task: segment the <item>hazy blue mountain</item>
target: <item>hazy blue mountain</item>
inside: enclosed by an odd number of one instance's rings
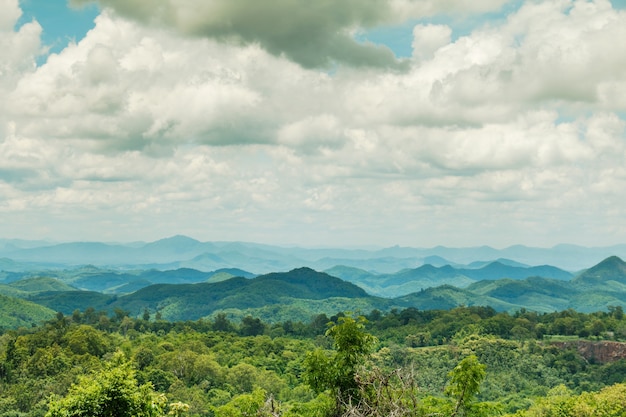
[[[377,291],[372,294],[388,297],[396,297],[434,287],[445,285],[451,285],[459,288],[463,288],[475,281],[461,273],[455,268],[449,265],[445,265],[441,267],[437,267],[430,265],[424,265],[414,269],[408,269],[392,274],[388,274],[380,277],[378,284]]]
[[[542,266],[527,267],[523,267],[506,265],[498,261],[490,263],[482,268],[474,269],[459,269],[458,272],[476,281],[483,280],[490,280],[503,278],[522,279],[533,276],[538,276],[563,280],[569,280],[573,277],[572,273],[563,270],[555,267],[546,265]]]
[[[501,264],[509,266],[525,268],[530,267],[530,265],[525,264],[512,260],[504,258],[500,258],[490,261],[474,261],[467,265],[467,268],[476,269],[484,267],[494,262],[497,262]]]
[[[336,265],[333,267],[325,270],[324,272],[328,274],[359,285],[359,283],[366,283],[371,281],[375,281],[380,275],[380,274],[370,272],[359,268],[342,265]]]
[[[456,267],[462,267],[462,265],[456,263],[446,259],[440,256],[434,255],[430,255],[432,256],[427,256],[423,258],[422,262],[424,263],[422,264],[428,264],[436,267],[440,267],[448,265]]]
[[[40,263],[49,262],[60,263],[69,265],[92,264],[98,265],[109,264],[122,264],[131,259],[131,253],[135,250],[123,246],[106,244],[97,242],[75,242],[73,243],[64,243],[48,246],[39,247],[19,250],[11,253],[11,259],[24,262],[36,262]]]
[[[203,242],[184,236],[175,236],[153,242],[112,243],[86,242],[57,243],[37,241],[0,240],[0,267],[0,271],[23,271],[26,264],[29,270],[46,269],[90,264],[102,267],[133,269],[175,269],[184,267],[207,271],[223,268],[239,268],[256,273],[266,273],[274,271],[286,271],[302,266],[323,270],[339,265],[351,266],[373,272],[391,274],[407,268],[416,268],[427,262],[439,267],[448,264],[452,266],[469,265],[478,260],[489,264],[494,259],[507,266],[536,265],[550,265],[569,271],[577,271],[595,264],[612,255],[626,257],[626,245],[592,248],[588,248],[572,245],[558,245],[551,248],[535,248],[517,245],[502,249],[497,249],[487,246],[463,248],[451,248],[440,246],[429,248],[392,247],[379,249],[313,248],[285,247],[243,242]]]
[[[446,285],[450,285],[460,288],[464,288],[477,281],[498,279],[505,278],[522,279],[534,276],[540,276],[564,280],[572,279],[572,273],[553,267],[547,266],[531,267],[506,265],[499,262],[492,262],[480,268],[457,268],[447,265],[439,267],[428,264],[412,269],[407,269],[391,274],[374,274],[360,269],[343,266],[338,266],[325,270],[330,273],[360,286],[372,295],[387,297],[397,297],[424,289]]]
[[[309,266],[315,269],[325,270],[337,265],[352,267],[370,271],[374,271],[378,273],[393,273],[408,268],[414,268],[422,263],[418,258],[377,257],[371,258],[350,259],[342,258],[325,258],[317,260]]]

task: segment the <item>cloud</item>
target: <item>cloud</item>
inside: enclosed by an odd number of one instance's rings
[[[33,236],[83,236],[93,229],[92,239],[150,239],[183,232],[205,239],[244,240],[322,244],[345,238],[344,243],[412,244],[517,243],[523,235],[527,243],[579,239],[601,229],[607,239],[624,240],[608,223],[623,223],[621,190],[626,186],[626,125],[623,118],[626,93],[626,51],[621,43],[626,17],[605,2],[550,1],[526,3],[503,19],[454,38],[453,27],[422,22],[413,29],[415,53],[404,72],[391,70],[382,65],[365,66],[373,56],[369,45],[357,45],[355,50],[368,56],[339,58],[352,47],[352,29],[403,20],[399,9],[411,16],[435,14],[466,5],[463,13],[498,9],[502,2],[326,2],[299,15],[291,2],[272,2],[268,10],[255,10],[263,19],[247,28],[243,21],[251,18],[238,2],[204,2],[186,15],[190,1],[110,2],[88,35],[35,67],[41,29],[35,21],[15,28],[19,9],[15,2],[0,2],[0,16],[14,16],[3,26],[0,89],[0,207],[7,233],[19,236],[28,217]],[[269,12],[293,15],[293,22],[263,22]],[[297,43],[314,42],[341,42],[299,51]],[[319,68],[341,59],[343,64],[330,71]],[[308,28],[313,21],[327,29]],[[579,223],[583,229],[565,234]]]
[[[23,73],[34,70],[35,66],[35,59],[38,54],[42,52],[40,44],[41,26],[35,21],[24,24],[15,31],[14,29],[22,13],[19,7],[17,0],[0,0],[0,50],[2,50],[2,54],[0,54],[0,88],[10,88]]]
[[[114,9],[120,15],[151,25],[174,28],[184,34],[210,38],[234,44],[247,45],[258,44],[273,55],[286,57],[308,68],[327,67],[336,62],[354,66],[377,67],[396,67],[401,66],[390,49],[384,46],[357,42],[351,35],[351,31],[358,28],[371,27],[388,21],[391,17],[391,9],[387,1],[375,0],[364,2],[356,0],[321,0],[305,5],[297,0],[278,0],[267,2],[254,2],[239,0],[221,0],[206,2],[187,0],[162,0],[158,1],[134,0],[101,0],[100,5]],[[76,0],[78,5],[88,0]]]
[[[435,25],[431,24],[425,25],[419,24],[414,27],[413,32],[414,39],[412,44],[414,57],[421,61],[432,58],[435,52],[440,48],[451,43],[451,36],[452,32],[451,28],[445,25]]]

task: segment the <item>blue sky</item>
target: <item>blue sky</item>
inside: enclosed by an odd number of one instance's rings
[[[626,45],[614,40],[626,38],[626,1],[586,0],[507,1],[503,0],[396,0],[392,1],[318,0],[316,8],[304,9],[291,0],[261,2],[141,0],[76,0],[72,9],[62,0],[3,0],[0,9],[0,111],[0,238],[131,241],[185,234],[201,240],[234,240],[310,246],[364,245],[453,246],[527,244],[541,247],[564,243],[599,246],[626,242],[626,117]]]
[[[22,9],[23,13],[17,24],[20,26],[35,19],[43,27],[42,42],[46,45],[50,47],[50,53],[58,53],[71,42],[76,42],[82,39],[90,29],[94,27],[94,19],[100,12],[98,6],[94,3],[80,7],[69,7],[67,1],[63,0],[20,0],[20,5]]]

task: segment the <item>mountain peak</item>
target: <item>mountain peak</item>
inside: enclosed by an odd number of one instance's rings
[[[599,263],[580,274],[575,280],[579,282],[604,281],[615,281],[623,283],[626,283],[626,262],[617,256],[610,256]]]
[[[181,244],[194,244],[201,243],[197,240],[184,235],[175,235],[170,237],[161,239],[157,241],[156,241],[152,243],[157,243],[162,242],[160,243]]]
[[[616,256],[610,256],[594,266],[587,270],[586,272],[594,272],[615,271],[620,270],[626,273],[626,263],[620,257]]]

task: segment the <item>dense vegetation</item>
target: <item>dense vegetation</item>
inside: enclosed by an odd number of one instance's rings
[[[127,311],[118,309],[111,314],[91,308],[65,316],[61,313],[39,326],[4,331],[0,337],[0,416],[159,415],[217,416],[343,416],[439,415],[446,416],[515,414],[519,416],[622,416],[626,408],[626,360],[601,363],[581,356],[578,351],[553,345],[549,341],[566,339],[621,340],[626,339],[626,318],[621,307],[613,307],[605,312],[585,314],[569,310],[547,314],[521,310],[515,314],[499,313],[489,307],[460,307],[448,311],[407,309],[384,312],[374,310],[362,317],[349,314],[318,315],[308,322],[266,323],[249,315],[237,323],[221,313],[212,320],[168,322],[147,310],[138,318],[130,317]]]

